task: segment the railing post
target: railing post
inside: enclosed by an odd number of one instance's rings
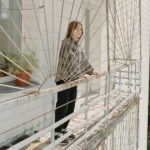
[[[121,70],[119,70],[119,98],[118,103],[122,102],[121,101]]]
[[[86,82],[85,93],[85,106],[89,105],[88,104],[88,100],[89,86],[90,88],[89,83],[90,83],[89,80]],[[87,130],[88,116],[88,108],[85,112],[85,121],[84,130],[84,134],[86,134]],[[87,145],[87,138],[85,138],[84,144]],[[87,147],[87,149],[88,149],[88,148]]]
[[[108,83],[107,85],[108,80],[107,82],[108,78],[108,72],[105,76],[105,95],[107,95],[107,91]],[[105,98],[104,105],[104,114],[105,118],[107,114],[107,108],[106,110],[107,106],[107,98]],[[106,123],[105,121],[105,125],[106,127]]]
[[[132,72],[132,68],[133,64],[131,64],[130,67],[130,84],[131,82],[130,87],[130,94],[132,91],[133,83]]]
[[[139,89],[139,93],[141,93],[141,59],[138,64],[139,68],[140,81]]]
[[[111,83],[110,85],[110,73],[108,73],[108,78],[107,82],[108,80],[107,93],[107,124],[109,120],[108,121],[109,108],[109,99],[110,87]]]
[[[106,7],[105,5],[106,9],[106,26],[107,40],[107,65],[108,71],[107,76],[106,80],[107,79],[106,83],[107,82],[106,86],[107,84],[106,88],[105,86],[107,93],[106,91],[107,96],[106,101],[106,109],[107,115],[106,113],[107,117],[107,120],[105,124],[105,126],[107,122],[108,124],[108,120],[109,106],[109,100],[110,86],[111,85],[110,82],[110,56],[109,49],[110,51],[109,36],[110,36],[109,33],[109,4],[108,6],[109,2],[108,0],[105,0],[106,4],[105,3]]]
[[[102,150],[105,150],[105,140],[102,145]]]
[[[129,96],[130,86],[130,65],[128,63],[128,94]]]
[[[115,142],[114,137],[115,139],[114,132],[115,131],[112,131],[112,150],[115,150]]]
[[[135,93],[136,91],[136,84],[137,84],[136,80],[137,76],[136,71],[137,73],[136,67],[136,63],[134,64],[135,68],[134,67],[135,75],[134,73],[135,78],[134,85],[135,83],[134,87]]]
[[[110,86],[110,73],[107,73],[105,77],[105,94],[106,96],[104,104],[105,109],[104,107],[104,112],[105,116],[108,116],[108,114],[109,114],[109,100]],[[105,128],[107,126],[108,122],[108,117],[107,117],[106,123],[105,121]]]
[[[90,25],[89,27],[90,21],[90,9],[86,8],[85,11],[85,53],[87,57],[89,57],[90,47]],[[86,82],[85,93],[85,104],[87,107],[88,103],[88,94],[90,90],[90,85],[91,81],[87,80]],[[87,131],[88,116],[88,110],[86,110],[85,113],[85,120],[84,131],[84,135]],[[84,143],[86,146],[87,144],[87,138],[85,138]]]
[[[52,108],[53,112],[52,110],[51,114],[50,118],[51,116],[51,122],[52,120],[51,124],[54,124],[55,122],[55,112],[56,106],[56,102],[57,98],[56,100],[57,96],[57,93],[55,92],[56,93],[52,93]],[[52,146],[53,150],[55,147],[55,129],[54,127],[51,131],[51,143],[53,143],[53,148]]]

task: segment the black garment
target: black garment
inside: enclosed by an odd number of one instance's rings
[[[63,91],[58,92],[57,97],[57,99],[56,108],[69,102],[76,99],[77,93],[77,86],[70,88]],[[75,101],[74,101],[70,103],[69,104],[57,109],[55,112],[55,122],[59,121],[60,120],[74,112],[75,105]],[[61,125],[55,129],[56,132],[60,132],[63,130],[61,129],[66,129],[70,121],[69,119],[68,121]],[[65,81],[61,80],[55,83],[58,85],[65,83],[63,82]]]

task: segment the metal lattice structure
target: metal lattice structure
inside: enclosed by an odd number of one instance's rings
[[[2,98],[0,110],[2,116],[3,123],[0,127],[0,146],[10,144],[10,150],[25,149],[36,149],[36,144],[34,145],[34,141],[41,138],[37,147],[45,150],[58,149],[77,150],[75,149],[90,150],[137,150],[139,137],[139,106],[141,87],[141,73],[142,51],[142,22],[141,17],[142,13],[141,8],[142,7],[141,0],[112,0],[114,1],[106,0],[74,0],[70,1],[64,0],[60,1],[48,0],[29,0],[25,2],[18,0],[14,0],[14,4],[15,8],[8,7],[8,3],[3,0],[0,0],[1,8],[1,17],[6,17],[3,20],[4,24],[0,22],[0,29],[2,34],[10,45],[14,54],[27,63],[33,71],[31,75],[31,82],[27,82],[4,70],[0,67],[0,72],[8,75],[9,79],[3,83],[0,83],[0,87],[1,91],[0,95]],[[86,54],[87,58],[90,62],[100,73],[99,77],[94,76],[89,80],[81,79],[58,86],[54,86],[54,78],[56,74],[61,40],[66,36],[67,24],[72,20],[77,20],[81,22],[85,28],[85,33],[80,41],[81,48]],[[64,90],[77,85],[82,89],[76,101],[77,105],[75,112],[63,119],[55,123],[55,115],[57,96],[57,92]],[[68,133],[62,136],[58,140],[54,141],[54,129],[71,118],[72,119],[69,126]],[[10,51],[10,48],[4,43],[0,43],[4,47],[0,52],[0,56],[8,62],[23,71],[29,74],[21,65],[11,59],[3,50]],[[59,143],[73,133],[78,137],[66,146],[62,147]],[[35,56],[38,61],[39,68],[37,70],[27,56],[27,54],[37,53]],[[30,137],[16,144],[11,143],[24,133],[34,133]],[[20,13],[22,20],[22,28],[19,27],[12,11],[12,9]],[[14,79],[18,79],[29,84],[29,88],[14,86]],[[15,36],[9,32],[5,24],[5,22],[11,26],[15,32]],[[6,114],[7,103],[11,109]],[[18,39],[14,37],[20,37],[21,43],[17,45]],[[35,135],[34,130],[39,130]],[[66,77],[69,72],[65,72]],[[72,67],[69,63],[68,68]],[[92,90],[96,87],[96,90]]]

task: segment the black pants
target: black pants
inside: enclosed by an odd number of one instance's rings
[[[73,100],[75,100],[77,95],[77,86],[67,89],[63,91],[58,92],[58,94],[57,94],[57,103],[56,103],[56,108],[58,107],[60,107],[60,108],[56,109],[56,111],[55,111],[55,122],[59,121],[60,120],[74,112],[74,108],[75,108],[75,101],[72,102],[64,106],[62,106],[63,105]],[[69,119],[69,120],[55,129],[56,132],[61,132],[62,129],[66,129],[70,121]],[[59,85],[65,83],[61,80],[61,81],[56,82],[57,85]],[[62,106],[61,108],[60,106]]]

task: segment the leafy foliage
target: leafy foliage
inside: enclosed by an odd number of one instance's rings
[[[17,64],[26,71],[32,71],[32,69],[31,65],[36,69],[40,68],[39,67],[37,63],[38,62],[36,56],[35,52],[32,51],[30,55],[24,54],[25,58],[31,63],[29,64],[19,53],[18,57],[14,55],[10,56],[9,55],[9,59],[10,59]],[[21,72],[21,70],[17,67],[11,63],[11,64],[8,65],[9,72],[12,73],[16,74]]]

